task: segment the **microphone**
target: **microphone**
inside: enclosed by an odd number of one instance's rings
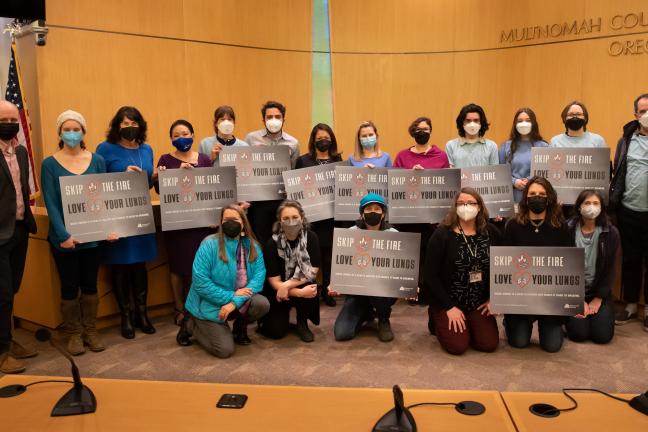
[[[78,368],[75,363],[73,358],[58,342],[53,339],[50,331],[44,328],[40,328],[35,332],[35,336],[38,341],[43,342],[49,341],[51,345],[69,361],[71,365],[71,371],[74,383],[73,387],[61,397],[52,410],[51,416],[65,416],[78,415],[96,412],[96,399],[93,393],[87,386],[82,383]]]
[[[415,420],[411,413],[404,403],[404,399],[402,391],[398,385],[394,385],[393,388],[394,408],[389,411],[384,415],[379,420],[373,427],[372,432],[416,432],[417,428]]]

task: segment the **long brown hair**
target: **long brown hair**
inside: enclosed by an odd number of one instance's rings
[[[250,247],[248,259],[249,262],[254,262],[257,258],[257,254],[256,247],[259,243],[254,234],[248,219],[245,214],[244,210],[239,206],[235,204],[230,204],[223,207],[222,210],[220,220],[220,226],[222,226],[225,210],[232,210],[237,212],[243,223],[242,235],[245,234],[250,240]],[[218,236],[219,252],[219,257],[223,262],[227,263],[228,259],[225,248],[225,236],[223,229],[219,229],[217,236]]]
[[[518,212],[516,215],[516,221],[520,224],[526,224],[530,221],[529,214],[529,209],[527,203],[528,191],[532,184],[539,184],[545,189],[547,196],[547,205],[545,217],[545,221],[550,222],[551,226],[558,229],[564,221],[564,217],[561,207],[558,203],[557,194],[551,184],[546,178],[538,176],[533,176],[528,182],[523,192],[523,196],[518,205]]]
[[[526,113],[529,117],[532,128],[529,137],[531,145],[539,141],[544,141],[540,133],[536,116],[533,110],[527,107],[524,107],[517,110],[513,118],[513,122],[509,138],[511,142],[510,148],[506,158],[507,162],[511,162],[513,158],[514,154],[518,147],[518,143],[522,140],[522,138],[516,127],[518,116],[522,113]]]
[[[467,194],[473,197],[477,202],[480,208],[476,218],[476,231],[482,234],[486,233],[489,215],[482,198],[478,192],[474,189],[469,187],[463,187],[456,196],[452,207],[444,219],[443,225],[451,229],[459,226],[459,218],[456,211],[458,198],[462,193]]]

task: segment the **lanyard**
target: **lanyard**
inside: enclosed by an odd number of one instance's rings
[[[462,228],[460,222],[458,225],[461,234],[468,249],[471,256],[475,259],[477,258],[477,246],[475,243],[475,249],[474,253],[473,251]]]

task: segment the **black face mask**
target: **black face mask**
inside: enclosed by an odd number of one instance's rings
[[[225,235],[230,238],[236,238],[242,232],[242,227],[240,223],[234,220],[227,220],[222,223],[221,227]]]
[[[130,126],[128,127],[124,127],[119,130],[119,133],[120,137],[128,141],[132,141],[134,140],[139,136],[140,130],[138,126]]]
[[[0,139],[7,141],[12,139],[18,134],[19,130],[19,123],[0,122]]]
[[[575,131],[579,130],[586,124],[585,119],[576,117],[568,118],[565,122],[565,126],[570,130]]]
[[[537,196],[532,196],[527,198],[527,206],[532,213],[539,214],[546,210],[547,206],[547,201],[548,201],[547,197]]]
[[[331,141],[326,139],[322,139],[315,142],[315,146],[318,151],[323,152],[327,152],[331,146],[332,142]]]
[[[375,212],[368,212],[370,213],[365,213],[363,214],[363,218],[365,222],[368,226],[376,226],[380,224],[382,219],[382,214]]]
[[[430,133],[425,131],[418,131],[414,133],[414,138],[417,144],[421,145],[423,144],[427,144],[430,138]]]

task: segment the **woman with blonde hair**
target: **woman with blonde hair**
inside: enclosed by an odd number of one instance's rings
[[[365,121],[359,125],[356,135],[354,153],[348,159],[352,166],[360,167],[379,168],[388,168],[392,166],[391,160],[389,154],[380,150],[378,138],[379,138],[378,131],[375,125],[372,121]]]

